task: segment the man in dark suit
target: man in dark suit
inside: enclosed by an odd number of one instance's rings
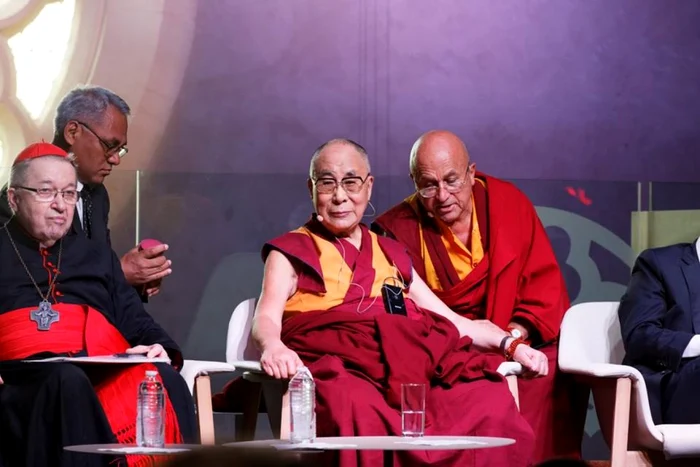
[[[105,179],[127,153],[127,133],[130,108],[122,98],[107,89],[97,86],[76,87],[66,95],[59,104],[55,118],[53,144],[74,155],[78,174],[78,189],[82,192],[76,207],[77,214],[73,220],[73,229],[84,234],[90,239],[111,244],[108,222],[110,205],[108,193],[103,183]],[[162,279],[171,273],[171,262],[163,255],[168,246],[162,245],[140,251],[138,247],[133,248],[121,258],[122,269],[128,282],[138,290],[144,300],[159,292]],[[7,200],[6,187],[0,195],[0,223],[5,223],[12,215]]]
[[[646,250],[638,258],[633,268],[630,282],[626,292],[622,298],[618,312],[626,355],[623,363],[637,368],[643,374],[649,395],[652,416],[656,424],[700,424],[700,406],[697,402],[697,392],[700,385],[700,341],[700,265],[698,253],[700,239],[694,243],[681,244]]]

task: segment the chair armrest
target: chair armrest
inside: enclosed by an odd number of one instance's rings
[[[521,364],[516,362],[503,362],[498,366],[497,372],[503,376],[517,375],[521,375],[524,371],[524,370]]]
[[[567,373],[604,378],[629,378],[635,381],[639,380],[641,375],[635,368],[625,365],[602,363],[582,363],[569,366],[565,366],[560,363],[560,368],[562,372]]]
[[[263,373],[263,371],[260,362],[256,360],[244,360],[240,361],[233,361],[229,363],[234,366],[238,369],[253,372],[259,373]]]
[[[219,373],[226,373],[236,371],[236,366],[227,363],[212,361],[184,360],[184,363],[180,373],[185,380],[191,393],[194,392],[195,381],[198,376]]]

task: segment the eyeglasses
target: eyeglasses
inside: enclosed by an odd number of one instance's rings
[[[121,159],[128,153],[128,149],[126,145],[120,146],[115,146],[108,143],[102,138],[89,126],[83,122],[77,121],[78,125],[79,124],[88,130],[97,138],[104,148],[107,158],[113,157],[111,156],[116,155]]]
[[[359,176],[346,177],[339,181],[331,177],[318,178],[313,180],[315,186],[318,193],[325,194],[329,194],[334,193],[339,184],[348,193],[352,193],[352,194],[360,192],[368,178],[372,174],[368,173],[366,177],[363,178]]]
[[[473,166],[471,163],[467,168],[465,178],[446,181],[440,181],[435,185],[430,186],[417,190],[419,195],[425,199],[435,197],[438,193],[440,186],[443,186],[446,191],[451,194],[458,193],[468,181],[467,177]]]
[[[20,188],[35,193],[35,197],[38,201],[48,203],[53,201],[59,193],[62,195],[64,201],[68,204],[76,204],[79,197],[79,193],[76,189],[61,190],[46,188],[34,188],[23,186],[14,186],[14,188]]]

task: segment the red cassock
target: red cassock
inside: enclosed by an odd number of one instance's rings
[[[137,389],[147,370],[158,370],[158,378],[164,383],[166,395],[165,430],[166,443],[176,443],[191,440],[195,434],[193,398],[176,369],[182,362],[182,355],[177,345],[144,309],[140,299],[124,278],[119,260],[109,247],[72,231],[50,248],[41,248],[13,218],[0,236],[0,375],[4,381],[0,386],[0,424],[3,428],[0,446],[0,465],[88,465],[105,463],[105,456],[83,456],[66,451],[62,447],[75,444],[134,443],[136,439]],[[132,346],[161,343],[174,364],[82,365],[67,363],[26,363],[21,360],[57,356],[101,356],[122,353]],[[37,306],[43,297],[36,289],[33,280],[44,293],[52,311],[41,326]],[[152,456],[127,456],[128,465],[152,465],[157,459]]]
[[[473,192],[472,231],[465,254],[474,260],[466,271],[461,265],[456,237],[444,226],[427,214],[414,195],[377,218],[373,228],[397,240],[406,247],[416,270],[436,294],[454,311],[472,319],[487,319],[505,330],[513,320],[530,325],[536,332],[533,343],[549,357],[550,371],[548,376],[531,380],[519,379],[520,411],[533,428],[536,438],[535,462],[561,456],[579,457],[588,399],[588,389],[575,384],[573,378],[557,371],[557,346],[560,324],[569,302],[564,281],[546,233],[533,206],[524,194],[510,183],[478,173]]]
[[[0,326],[4,330],[0,339],[0,360],[20,360],[48,350],[57,354],[86,354],[90,356],[100,356],[111,355],[125,352],[130,346],[126,340],[104,315],[91,307],[71,304],[56,304],[51,307],[62,315],[60,321],[52,324],[51,332],[37,332],[35,323],[26,319],[33,307],[0,314]],[[119,443],[132,444],[136,443],[136,396],[138,387],[146,370],[158,370],[153,364],[114,366],[105,370],[95,385],[95,391],[112,430]],[[182,442],[176,413],[166,393],[165,404],[165,441],[169,444]],[[127,456],[127,462],[130,467],[153,465],[155,461],[151,456]]]
[[[265,245],[263,252],[265,258],[271,250],[278,250],[291,261],[298,275],[298,290],[287,302],[282,328],[282,339],[308,366],[317,384],[317,432],[319,436],[362,436],[401,435],[400,383],[423,383],[427,386],[425,434],[430,435],[495,436],[516,439],[515,445],[492,449],[399,452],[395,454],[396,465],[466,466],[470,465],[509,466],[530,466],[533,443],[532,430],[519,413],[503,377],[491,370],[501,357],[472,350],[470,338],[460,338],[456,329],[449,321],[431,312],[420,309],[405,296],[407,316],[386,313],[380,293],[382,284],[402,281],[408,286],[411,280],[411,263],[403,247],[393,240],[375,235],[363,226],[362,246],[359,250],[345,240],[332,237],[316,222],[310,222],[305,227],[282,236]],[[338,454],[340,466],[382,466],[383,453],[370,451],[348,451]]]

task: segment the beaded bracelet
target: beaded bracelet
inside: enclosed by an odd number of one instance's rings
[[[507,360],[513,360],[514,353],[518,345],[522,344],[526,344],[524,340],[520,338],[517,338],[513,340],[504,353]]]

